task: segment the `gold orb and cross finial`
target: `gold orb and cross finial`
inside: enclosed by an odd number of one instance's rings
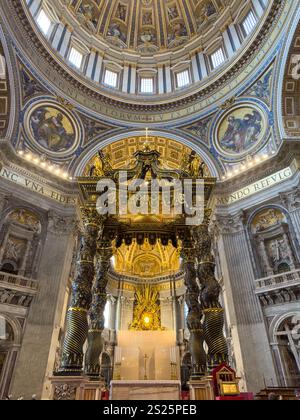
[[[146,140],[144,144],[143,149],[142,151],[145,152],[150,152],[151,150],[151,146],[149,140],[149,129],[147,128],[146,127],[145,132]]]

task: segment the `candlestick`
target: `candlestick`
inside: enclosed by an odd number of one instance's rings
[[[147,371],[147,362],[149,358],[147,354],[145,354],[144,359],[144,367],[145,371],[144,380],[148,380]]]

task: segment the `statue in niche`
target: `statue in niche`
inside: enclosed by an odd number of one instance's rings
[[[204,174],[203,168],[204,170],[204,164],[198,156],[197,156],[192,160],[190,168],[190,172],[194,179],[200,176],[202,178]]]
[[[187,171],[190,175],[192,177],[196,179],[200,177],[201,178],[203,178],[206,165],[205,164],[196,153],[195,151],[192,151],[190,155],[185,157],[182,164],[183,170]]]
[[[277,239],[269,243],[270,256],[273,263],[274,264],[284,260],[289,260],[289,254],[288,250],[287,245],[284,239]]]
[[[92,166],[90,170],[90,177],[102,177],[106,175],[106,173],[111,171],[110,159],[109,155],[106,155],[101,149],[98,153],[98,155],[94,158]]]
[[[103,157],[103,153],[101,150],[98,154],[98,156],[94,159],[93,166],[91,169],[90,176],[99,177],[105,176],[104,175],[104,166]]]
[[[24,243],[23,241],[19,241],[15,239],[8,239],[6,246],[5,254],[5,258],[13,261],[18,262],[20,259],[24,250]]]

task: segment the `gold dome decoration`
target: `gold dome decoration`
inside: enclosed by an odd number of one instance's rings
[[[224,8],[224,0],[117,0],[106,1],[102,0],[95,1],[89,0],[67,0],[69,10],[73,13],[80,25],[92,34],[98,36],[117,48],[129,50],[147,55],[179,47],[185,44],[195,37],[207,27],[215,22]]]
[[[118,273],[124,275],[144,278],[150,278],[170,275],[178,273],[180,270],[180,256],[177,250],[170,244],[165,247],[159,242],[154,246],[152,246],[146,241],[144,245],[140,246],[135,242],[128,248],[124,243],[119,249],[115,250],[115,263],[114,270]]]

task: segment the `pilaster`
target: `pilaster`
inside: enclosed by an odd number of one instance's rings
[[[265,386],[265,382],[276,384],[276,374],[272,358],[266,329],[260,304],[255,294],[254,273],[244,222],[243,211],[234,215],[224,216],[217,216],[214,228],[218,244],[225,289],[225,296],[228,312],[228,323],[230,327],[234,344],[238,375],[244,379],[244,385],[247,390],[254,392],[261,390]]]
[[[38,293],[31,307],[28,317],[21,350],[17,366],[12,390],[12,394],[17,397],[22,395],[26,399],[31,399],[32,394],[36,394],[40,399],[47,369],[48,359],[55,327],[60,321],[72,258],[72,253],[75,239],[74,234],[76,230],[76,223],[74,218],[52,213],[49,217],[48,229],[39,267],[37,279],[38,283]],[[30,389],[31,396],[26,394],[26,389]],[[30,387],[28,387],[28,381],[30,377]]]

